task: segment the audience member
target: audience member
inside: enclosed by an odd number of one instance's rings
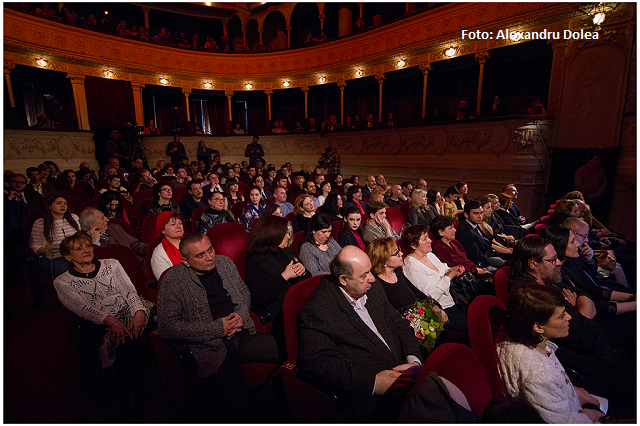
[[[283,217],[286,217],[288,214],[293,212],[294,208],[292,204],[287,201],[287,194],[285,189],[281,187],[278,187],[274,189],[273,195],[275,199],[275,203],[279,208]]]
[[[292,192],[294,195],[299,194],[306,194],[307,192],[305,186],[305,177],[299,175],[295,177],[294,182],[293,190]]]
[[[225,194],[228,200],[229,207],[238,202],[244,201],[244,197],[239,192],[239,187],[238,183],[236,179],[227,179],[226,186]]]
[[[329,264],[341,249],[340,245],[331,237],[332,227],[331,217],[323,213],[313,215],[306,228],[303,240],[299,248],[300,258],[301,261],[311,276],[330,273]]]
[[[148,189],[152,189],[157,183],[156,179],[154,178],[149,170],[142,168],[140,174],[140,182],[134,191],[134,194],[141,190]]]
[[[415,189],[412,194],[411,199],[411,206],[408,211],[408,221],[410,225],[424,225],[429,226],[434,217],[432,213],[428,208],[427,193],[423,190],[419,189]]]
[[[106,145],[105,151],[111,157],[116,157],[120,160],[122,160],[123,164],[128,164],[131,154],[131,149],[129,145],[126,141],[121,138],[121,134],[117,129],[113,129],[110,134],[110,138]]]
[[[265,205],[261,198],[260,189],[254,186],[249,193],[249,203],[244,208],[242,214],[242,223],[245,227],[248,233],[251,228],[251,222],[256,219],[262,217],[264,210]]]
[[[8,191],[7,200],[14,200],[18,202],[28,204],[31,208],[28,210],[33,210],[40,209],[45,199],[36,191],[24,191],[27,187],[27,180],[25,176],[21,174],[15,174],[11,176],[10,185],[10,190]]]
[[[266,200],[273,197],[272,193],[269,189],[265,188],[265,183],[264,179],[261,175],[257,175],[255,178],[254,182],[255,186],[259,189],[261,198],[261,201],[266,202]]]
[[[412,183],[408,181],[405,181],[401,183],[402,193],[406,200],[410,200],[413,189],[413,187]]]
[[[123,195],[128,202],[133,203],[133,197],[129,193],[125,187],[121,186],[121,181],[120,177],[116,174],[107,177],[106,181],[107,181],[107,188],[102,188],[97,192],[101,194],[107,191],[114,191],[118,193]]]
[[[245,154],[244,156],[249,158],[249,163],[255,163],[259,159],[263,159],[264,155],[264,151],[262,145],[258,144],[259,139],[259,135],[253,135],[252,143],[248,144],[245,150]]]
[[[525,115],[547,115],[547,112],[542,104],[539,96],[532,96],[530,99],[530,104],[529,108],[525,109],[522,114]]]
[[[197,154],[197,161],[204,161],[207,166],[210,166],[211,162],[212,156],[220,152],[211,148],[207,148],[204,140],[198,141]]]
[[[386,203],[391,207],[395,207],[400,208],[403,203],[408,201],[402,192],[401,186],[396,184],[391,187],[391,196],[387,199]]]
[[[455,202],[458,198],[460,194],[458,190],[455,186],[450,186],[445,192],[444,197],[443,214],[449,216],[453,218],[457,218],[463,211],[458,209]]]
[[[500,100],[498,95],[494,95],[491,106],[485,111],[483,115],[486,117],[496,117],[505,115],[505,114],[502,107],[500,107]]]
[[[152,192],[154,202],[148,205],[144,209],[143,218],[152,214],[166,212],[168,211],[176,213],[180,213],[179,205],[171,200],[172,194],[172,189],[170,185],[166,183],[158,183],[153,186]]]
[[[499,257],[492,249],[492,243],[482,232],[478,225],[483,222],[483,208],[478,201],[473,200],[466,204],[464,211],[465,220],[460,223],[456,231],[457,239],[463,246],[468,258],[477,265],[484,268],[493,273],[500,267],[507,265],[507,261]]]
[[[164,271],[181,262],[181,256],[178,248],[181,240],[184,236],[184,229],[182,221],[179,214],[170,211],[166,211],[159,214],[156,219],[156,227],[158,234],[162,236],[161,243],[157,245],[152,254],[151,261],[151,268],[155,277],[158,282]]]
[[[376,180],[374,176],[373,175],[369,175],[366,180],[366,184],[362,189],[362,196],[367,198],[371,196],[371,192],[376,186]]]
[[[489,220],[493,212],[492,206],[492,202],[488,197],[484,196],[476,199],[483,209],[483,220],[477,225],[486,238],[491,241],[492,247],[493,250],[502,255],[508,255],[513,253],[513,249],[507,245],[515,240],[513,236],[502,235],[500,236],[494,233],[493,229],[489,223]],[[500,237],[501,241],[497,241],[496,237]]]
[[[432,250],[441,262],[448,265],[462,265],[467,272],[480,275],[489,273],[486,269],[482,268],[475,264],[467,258],[464,248],[460,242],[455,239],[456,231],[454,224],[454,219],[448,216],[439,215],[434,218],[430,225],[430,231],[434,238]]]
[[[323,206],[325,202],[328,195],[330,194],[331,190],[331,183],[327,181],[323,181],[319,186],[318,194],[319,193],[320,194],[317,199],[317,206],[319,207]]]
[[[179,164],[183,156],[186,156],[186,151],[184,145],[180,141],[180,135],[174,134],[172,141],[168,143],[166,150],[166,155],[171,157],[171,164]]]
[[[327,214],[331,219],[333,223],[338,220],[342,220],[341,210],[343,206],[343,202],[342,198],[339,194],[335,193],[329,193],[326,197],[325,201],[321,208],[321,212]]]
[[[380,238],[391,237],[398,240],[400,237],[393,229],[386,217],[386,210],[388,206],[384,202],[370,201],[366,206],[366,210],[368,219],[364,228],[363,237],[365,244],[368,244],[375,239]]]
[[[119,192],[108,190],[101,195],[98,205],[98,209],[109,219],[121,219],[125,220],[131,225],[131,218],[128,218],[121,202],[121,195]]]
[[[421,189],[425,191],[429,190],[428,189],[427,181],[421,178],[419,180],[418,178],[416,185],[414,189]]]
[[[161,159],[157,161],[156,166],[151,172],[154,175],[159,172],[163,171],[166,164],[167,163],[163,160]]]
[[[517,189],[514,184],[507,184],[503,189],[503,193],[511,197],[511,207],[508,208],[508,211],[513,215],[516,220],[518,224],[522,224],[527,223],[526,218],[522,215],[521,215],[520,211],[513,200],[517,199],[518,193]]]
[[[188,187],[189,193],[182,196],[179,202],[179,206],[181,213],[187,222],[187,225],[190,225],[191,215],[193,211],[200,207],[205,206],[206,201],[203,197],[203,191],[201,185],[196,181],[189,181]]]
[[[155,124],[154,120],[149,120],[148,127],[145,128],[145,134],[150,135],[159,135],[160,133],[159,129],[155,126]]]
[[[41,182],[41,175],[39,169],[35,167],[29,167],[26,171],[28,178],[29,176],[30,181],[24,190],[25,192],[29,192],[33,191],[41,195],[43,200],[48,199],[54,195],[56,191],[55,187],[50,184]]]
[[[456,199],[455,203],[459,211],[464,209],[464,205],[469,202],[469,198],[467,196],[468,190],[468,186],[466,182],[459,182],[455,185],[457,189],[458,189],[460,196]]]
[[[208,229],[216,225],[229,222],[236,222],[236,221],[232,213],[225,209],[225,198],[223,194],[218,192],[210,192],[209,190],[203,198],[209,204],[209,209],[202,213],[198,219],[196,219],[195,226],[196,232],[202,234],[206,234]]]
[[[339,153],[335,150],[331,148],[327,147],[325,151],[321,156],[318,163],[321,167],[328,169],[328,173],[336,175],[340,173],[340,157]],[[339,124],[336,123],[331,126],[337,126],[337,128],[331,128],[331,130],[339,130]],[[335,120],[335,116],[331,117]]]
[[[346,207],[356,207],[360,210],[362,217],[367,217],[365,212],[366,204],[362,199],[363,199],[362,191],[359,186],[355,185],[349,187],[346,191],[347,202]]]
[[[307,225],[309,221],[315,214],[316,208],[312,196],[305,194],[300,196],[295,200],[294,205],[294,228],[296,232],[303,231],[307,229]]]
[[[455,120],[466,120],[470,119],[470,115],[468,106],[466,100],[459,100],[458,111]]]
[[[118,224],[110,223],[108,218],[96,207],[88,207],[84,209],[79,218],[80,230],[86,233],[90,237],[93,244],[99,246],[116,245],[120,245],[128,247],[136,254],[141,262],[142,262],[147,252],[147,244],[142,242],[130,235]]]
[[[382,186],[376,186],[371,192],[369,200],[369,202],[374,201],[380,202],[384,202],[385,197],[386,193],[386,187]]]
[[[362,250],[366,249],[362,233],[362,215],[357,207],[347,207],[344,211],[344,217],[342,221],[340,232],[338,234],[338,243],[341,247],[345,247],[348,245],[352,245],[358,247]]]

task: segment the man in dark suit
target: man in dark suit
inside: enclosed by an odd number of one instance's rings
[[[382,288],[375,285],[370,262],[366,254],[356,246],[346,246],[330,263],[331,275],[325,276],[300,310],[298,318],[300,374],[303,378],[311,383],[326,387],[335,392],[339,399],[338,408],[348,421],[364,422],[368,421],[385,422],[395,421],[405,401],[405,396],[389,390],[404,371],[407,376],[421,364],[419,344],[407,320],[401,317],[389,303]]]
[[[47,200],[55,194],[56,190],[54,186],[47,183],[43,183],[40,181],[41,177],[40,172],[37,167],[29,167],[27,170],[27,174],[29,177],[30,181],[26,188],[24,189],[25,193],[33,192],[41,195],[43,200]]]
[[[506,261],[497,256],[493,256],[492,249],[492,242],[484,234],[478,225],[483,221],[483,208],[478,201],[473,200],[464,205],[464,212],[465,220],[460,222],[456,234],[456,238],[463,246],[469,260],[493,273],[500,267],[505,265]]]

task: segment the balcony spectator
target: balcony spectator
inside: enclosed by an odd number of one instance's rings
[[[355,128],[355,126],[352,121],[352,119],[349,115],[349,117],[347,117],[345,126],[344,127],[345,130],[354,130]]]
[[[397,125],[397,124],[394,120],[393,114],[392,112],[388,112],[385,117],[385,119],[383,123],[381,123],[381,126],[384,127],[393,127]]]
[[[308,120],[307,132],[315,132],[319,131],[319,128],[316,127],[315,119],[312,117],[311,116]]]
[[[233,130],[234,134],[239,135],[244,135],[245,133],[244,129],[241,128],[241,124],[236,122],[235,127]]]
[[[530,99],[530,104],[529,108],[528,108],[523,111],[523,115],[547,115],[546,111],[540,100],[540,96],[532,96]]]
[[[145,134],[150,135],[159,135],[160,133],[159,129],[155,126],[155,124],[154,120],[150,120],[145,130]]]
[[[460,100],[459,103],[458,108],[458,112],[456,117],[455,120],[466,120],[470,119],[470,115],[467,102],[466,100]]]
[[[364,126],[364,128],[373,128],[378,127],[376,123],[374,122],[374,118],[373,114],[368,114],[367,116],[367,120]]]
[[[304,132],[304,128],[302,126],[300,121],[296,121],[296,125],[294,129],[292,129],[291,133],[300,133]]]

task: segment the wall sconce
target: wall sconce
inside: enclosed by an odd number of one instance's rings
[[[445,55],[449,57],[455,56],[456,50],[452,45],[450,48],[445,51]]]
[[[246,88],[244,89],[250,90],[254,88],[252,87],[254,87],[252,83],[246,83],[244,87]]]
[[[288,81],[284,81],[283,84],[284,87],[290,87],[291,83]]]
[[[320,77],[319,77],[318,81],[321,83],[325,83],[326,79],[326,77],[322,76]]]
[[[212,83],[208,82],[205,82],[203,85],[205,89],[211,89],[213,87]]]
[[[362,69],[358,69],[355,73],[355,74],[357,77],[361,77],[363,75],[363,71]]]
[[[113,72],[109,70],[105,70],[103,73],[105,77],[110,78],[111,78],[115,75],[114,74]]]
[[[169,82],[170,81],[164,78],[162,78],[158,81],[163,85],[167,85]]]
[[[598,3],[591,3],[585,4],[580,7],[580,10],[591,18],[594,25],[599,28],[601,24],[605,21],[607,12],[613,12],[621,3],[608,3],[600,2]]]
[[[49,65],[49,62],[42,58],[37,58],[36,60],[36,64],[41,67],[45,67]]]
[[[403,59],[400,59],[399,61],[398,59],[397,66],[400,68],[404,67],[406,63]]]
[[[511,31],[509,35],[509,39],[514,42],[516,42],[522,39],[522,32],[516,31]]]

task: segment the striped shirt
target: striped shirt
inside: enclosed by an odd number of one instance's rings
[[[52,241],[49,243],[46,239],[44,233],[44,226],[43,219],[40,218],[35,221],[31,231],[31,234],[29,243],[29,247],[36,253],[39,248],[44,247],[49,244],[60,244],[64,238],[73,235],[77,232],[65,219],[55,220],[53,222],[53,226]],[[76,214],[72,214],[72,217],[78,225],[79,219]]]

